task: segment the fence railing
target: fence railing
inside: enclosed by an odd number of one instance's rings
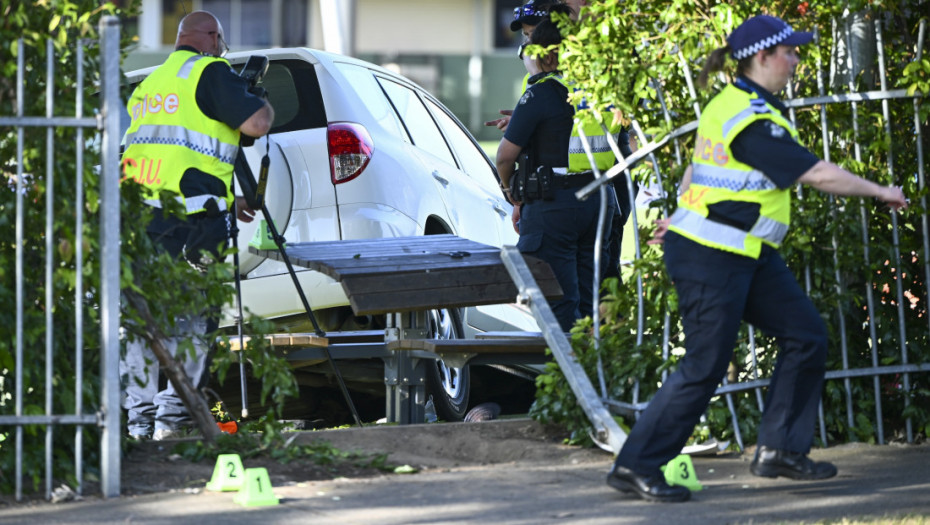
[[[55,115],[55,55],[52,39],[46,42],[46,115],[25,115],[25,97],[32,94],[24,82],[25,58],[30,51],[20,38],[17,45],[16,116],[0,118],[0,128],[16,129],[15,222],[15,293],[16,339],[14,345],[13,415],[0,415],[0,427],[14,426],[15,480],[15,498],[21,501],[23,475],[23,459],[26,450],[23,440],[25,426],[45,426],[45,494],[51,498],[54,473],[53,434],[66,428],[74,426],[74,469],[77,480],[76,493],[82,494],[84,481],[84,426],[101,427],[100,471],[101,491],[106,498],[120,495],[120,467],[121,419],[119,369],[119,237],[120,203],[119,199],[120,29],[118,17],[108,16],[101,19],[99,42],[81,42],[76,51],[75,116]],[[75,128],[75,192],[74,243],[75,275],[73,349],[74,385],[55,385],[53,380],[55,343],[58,332],[66,333],[70,331],[56,322],[54,296],[55,239],[62,233],[55,230],[56,210],[61,209],[54,191],[55,178],[68,175],[56,172],[55,130],[59,128]],[[84,230],[85,168],[84,150],[90,142],[100,145],[99,197],[100,290],[95,290],[95,304],[88,306],[82,270],[86,256],[81,235]],[[24,237],[26,207],[43,203],[25,201],[26,183],[42,178],[45,184],[45,228],[44,232],[45,298],[26,297],[23,255],[30,245]],[[89,414],[84,408],[84,313],[87,308],[96,308],[100,323],[101,398],[97,409]],[[45,319],[44,385],[26,384],[24,376],[25,355],[24,321],[26,305],[41,305]],[[101,59],[100,111],[91,117],[84,114],[85,48],[89,45],[99,45]],[[24,168],[25,132],[26,128],[45,128],[45,173],[27,173]],[[44,415],[25,415],[23,403],[26,391],[43,391],[45,400]],[[56,388],[74,388],[75,407],[72,413],[55,413]],[[84,129],[92,130],[96,137],[85,137]],[[6,453],[11,444],[5,442],[1,445]]]

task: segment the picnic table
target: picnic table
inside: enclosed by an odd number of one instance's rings
[[[385,375],[388,421],[402,423],[423,422],[426,392],[423,360],[454,355],[466,357],[454,360],[461,364],[471,358],[497,354],[522,355],[534,352],[540,356],[546,345],[541,337],[535,340],[525,337],[500,339],[464,340],[459,344],[435,340],[429,329],[426,315],[430,310],[516,302],[518,290],[502,261],[499,248],[447,234],[437,235],[315,242],[288,243],[284,249],[292,265],[320,272],[341,283],[355,315],[386,314],[385,345]],[[526,262],[545,297],[561,298],[562,292],[548,264],[536,258],[526,257]],[[278,250],[259,250],[250,246],[252,252],[271,259],[284,260]]]

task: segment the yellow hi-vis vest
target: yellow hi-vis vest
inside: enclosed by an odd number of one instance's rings
[[[228,191],[218,203],[221,210],[229,209],[234,198],[231,187],[235,159],[238,152],[240,132],[223,123],[206,116],[196,103],[196,91],[199,79],[207,65],[220,61],[229,65],[225,59],[207,56],[184,50],[172,52],[165,62],[137,86],[128,102],[127,107],[132,121],[125,138],[126,147],[121,162],[125,180],[129,178],[146,187],[147,202],[157,206],[159,192],[165,190],[175,193],[184,204],[188,214],[204,211],[204,204],[214,195],[182,196],[179,185],[185,171],[194,168],[220,179]]]
[[[579,125],[583,130],[588,141],[596,164],[599,171],[604,172],[615,164],[616,158],[611,148],[606,134],[600,123],[592,116],[588,116],[573,124],[568,147],[568,165],[566,174],[589,172],[593,169],[583,146],[579,131]],[[619,141],[620,124],[613,123],[608,126],[608,130],[614,138],[614,142]],[[558,74],[553,73],[542,78],[537,83],[542,82],[551,78],[556,80],[568,89],[571,89]],[[575,111],[581,110],[583,106],[576,106]]]
[[[678,198],[678,208],[671,218],[669,229],[703,245],[754,258],[759,258],[763,242],[777,248],[787,233],[790,222],[790,195],[788,189],[780,189],[763,173],[738,161],[732,156],[731,145],[734,138],[752,122],[765,119],[770,120],[787,130],[797,142],[798,133],[788,120],[756,93],[749,93],[729,84],[710,102],[700,118],[692,161],[692,179],[688,190]],[[760,204],[759,218],[749,231],[708,219],[708,206],[722,201],[736,201]]]

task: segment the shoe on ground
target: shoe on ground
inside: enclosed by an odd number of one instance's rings
[[[687,501],[691,495],[691,491],[684,486],[669,485],[661,473],[651,475],[641,475],[627,468],[615,465],[607,477],[607,484],[613,488],[625,493],[634,493],[640,498],[648,501],[666,503]]]
[[[837,473],[836,467],[828,462],[816,462],[812,460],[805,454],[776,449],[763,446],[759,446],[750,467],[750,472],[755,476],[774,478],[780,476],[798,480],[819,480],[834,477]]]
[[[143,442],[152,439],[152,433],[141,433],[137,434],[130,432],[128,436],[130,440],[138,442]]]
[[[173,429],[161,428],[155,430],[152,437],[153,441],[161,441],[169,439],[178,439],[191,437],[191,429],[187,428]]]

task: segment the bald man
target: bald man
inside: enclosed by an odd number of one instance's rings
[[[195,11],[183,18],[179,25],[175,51],[135,89],[127,107],[132,120],[124,141],[126,148],[121,161],[124,179],[143,185],[147,205],[154,207],[154,217],[147,227],[148,234],[158,249],[171,255],[178,264],[190,264],[202,270],[215,261],[222,259],[221,250],[226,246],[234,208],[239,221],[250,222],[255,215],[242,198],[235,198],[233,191],[234,162],[238,154],[242,134],[257,138],[269,133],[275,114],[268,101],[250,93],[247,81],[238,76],[224,57],[227,48],[221,24],[211,12]],[[128,412],[127,430],[131,438],[159,440],[189,435],[192,423],[191,417],[170,382],[165,389],[159,391],[157,362],[150,348],[139,341],[129,341],[121,369],[126,395],[124,405]],[[196,309],[177,321],[173,339],[166,344],[174,351],[180,340],[192,340],[195,356],[186,353],[181,363],[196,389],[205,386],[208,376],[209,335],[217,328],[217,320]],[[163,212],[160,197],[165,192],[174,196],[184,209],[184,217]]]

